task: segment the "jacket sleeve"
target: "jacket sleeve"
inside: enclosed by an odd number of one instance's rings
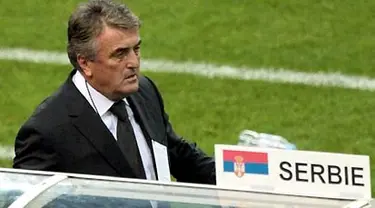
[[[148,78],[147,78],[153,86],[158,97],[160,105],[163,115],[163,119],[165,124],[168,144],[168,151],[170,163],[170,167],[171,173],[179,182],[198,183],[203,184],[216,184],[215,162],[213,157],[209,156],[200,149],[195,142],[190,142],[186,140],[182,137],[176,134],[169,120],[169,116],[165,111],[162,97],[154,83]]]
[[[16,137],[15,142],[15,157],[13,160],[13,168],[35,170],[52,171],[56,171],[57,163],[57,154],[49,143],[46,134],[41,133],[34,125],[25,124],[25,125],[21,127]]]

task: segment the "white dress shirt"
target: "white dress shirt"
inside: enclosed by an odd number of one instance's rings
[[[73,76],[72,80],[76,87],[91,105],[95,111],[97,110],[102,120],[117,141],[117,117],[109,111],[110,107],[114,104],[114,101],[110,100],[104,96],[99,92],[92,87],[87,83],[88,91],[86,87],[85,79],[81,73],[79,71]],[[137,142],[146,176],[147,180],[156,180],[154,167],[151,153],[139,124],[135,121],[133,112],[128,103],[126,99],[124,99],[131,124],[132,125]],[[92,103],[88,90],[90,91],[91,96],[94,103]]]

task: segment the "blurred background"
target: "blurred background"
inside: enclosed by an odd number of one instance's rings
[[[141,18],[143,25],[141,30],[142,46],[143,73],[151,77],[159,87],[164,99],[166,109],[177,133],[196,143],[209,154],[213,154],[214,144],[237,144],[239,131],[245,129],[281,135],[297,145],[298,149],[306,150],[360,154],[375,156],[375,129],[373,125],[375,98],[375,61],[372,57],[375,45],[375,1],[331,0],[188,0],[184,1],[164,0],[123,0]],[[0,167],[11,167],[12,146],[19,127],[29,116],[38,104],[64,82],[71,68],[65,56],[67,19],[80,0],[11,0],[0,0],[0,148]],[[375,163],[372,159],[371,166],[374,171]],[[219,77],[207,75],[223,74]],[[375,179],[372,172],[373,185]]]

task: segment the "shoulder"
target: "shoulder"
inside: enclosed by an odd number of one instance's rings
[[[41,130],[45,129],[49,129],[54,126],[57,126],[64,122],[68,118],[67,114],[66,105],[65,106],[66,100],[63,91],[63,85],[54,92],[43,99],[35,108],[29,117],[25,122],[23,126],[35,127]]]
[[[156,85],[154,81],[149,77],[144,75],[140,75],[142,76],[139,76],[139,80],[140,90],[158,90]]]
[[[164,102],[161,94],[156,84],[150,77],[143,75],[139,77],[139,88],[137,94],[139,96],[141,96],[144,101],[145,102],[146,102],[148,106],[156,105],[159,108],[164,109]]]
[[[156,83],[149,77],[144,75],[141,75],[139,78],[139,89],[138,91],[141,95],[146,96],[154,96],[158,97],[159,100],[161,97],[159,90]]]

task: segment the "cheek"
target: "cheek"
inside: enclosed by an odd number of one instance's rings
[[[110,61],[112,62],[108,62],[108,63],[105,68],[107,69],[107,71],[115,76],[123,75],[125,66],[125,64],[121,62]]]
[[[118,64],[110,63],[104,63],[106,64],[101,64],[96,66],[95,70],[93,70],[93,76],[96,78],[94,79],[102,85],[111,86],[116,85],[120,82],[121,82],[122,73]]]
[[[118,85],[122,84],[126,75],[126,69],[123,64],[116,64],[111,67],[110,72],[111,80],[109,81],[112,81],[114,85]]]

